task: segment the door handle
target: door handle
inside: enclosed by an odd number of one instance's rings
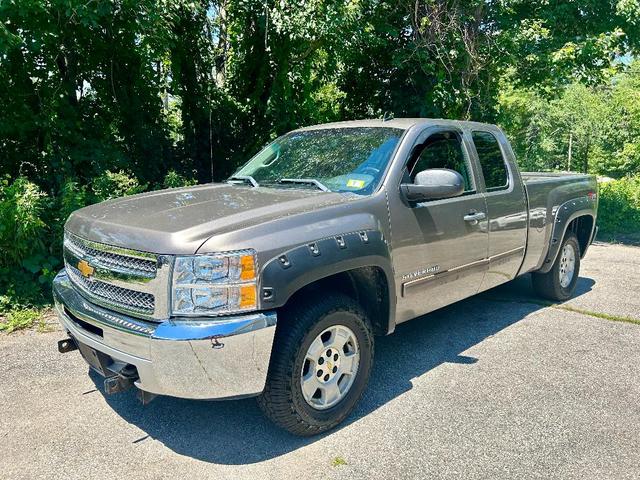
[[[468,214],[463,217],[465,221],[471,223],[472,225],[476,225],[480,220],[484,220],[486,218],[486,214],[483,212],[473,212],[475,213],[470,213]]]

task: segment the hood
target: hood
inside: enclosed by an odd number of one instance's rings
[[[200,186],[165,190],[111,200],[83,208],[73,213],[64,228],[83,238],[112,245],[162,254],[193,254],[208,239],[214,235],[244,228],[279,218],[349,201],[356,196],[302,189],[284,189],[223,184],[209,184]]]

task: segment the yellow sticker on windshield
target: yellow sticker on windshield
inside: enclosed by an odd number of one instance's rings
[[[365,182],[364,180],[350,179],[347,182],[347,187],[358,188],[362,188],[365,186]]]

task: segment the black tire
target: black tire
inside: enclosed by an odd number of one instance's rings
[[[576,235],[572,232],[567,232],[560,247],[557,257],[550,271],[546,273],[532,273],[532,284],[537,294],[546,299],[557,301],[564,301],[572,297],[574,293],[579,275],[580,263],[580,247]],[[571,244],[575,253],[575,266],[572,279],[566,287],[561,286],[560,277],[562,251],[567,244]]]
[[[296,435],[305,436],[315,435],[333,428],[344,420],[352,411],[360,399],[367,385],[373,361],[374,342],[370,324],[364,311],[353,299],[342,294],[333,293],[301,302],[284,310],[279,317],[265,389],[257,399],[259,405],[267,417],[279,426]],[[339,403],[325,410],[319,410],[309,405],[303,396],[300,377],[308,348],[318,335],[333,325],[343,325],[349,328],[356,337],[360,353],[360,359],[356,375],[351,386]]]

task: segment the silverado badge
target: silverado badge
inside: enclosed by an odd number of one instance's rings
[[[437,273],[440,269],[440,265],[434,265],[429,267],[416,271],[405,274],[402,277],[402,281],[413,280],[426,275],[431,275]]]
[[[83,276],[87,278],[91,276],[94,272],[95,269],[85,260],[82,260],[78,262],[77,267],[80,272]]]

